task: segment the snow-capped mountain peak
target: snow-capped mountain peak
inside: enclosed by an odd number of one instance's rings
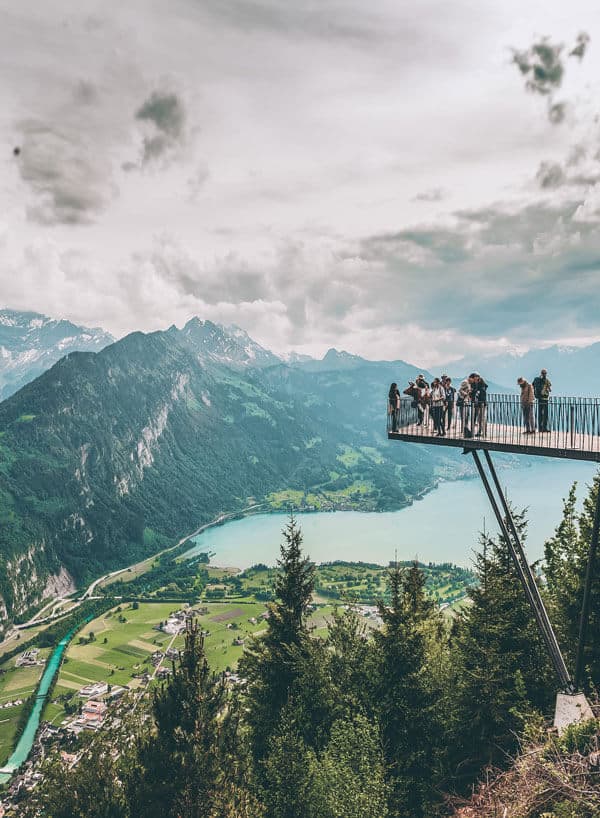
[[[170,332],[177,333],[185,344],[201,361],[218,363],[228,365],[234,368],[260,368],[280,363],[281,359],[273,353],[263,347],[255,341],[242,329],[234,325],[230,326],[225,326],[195,317],[188,321],[181,330],[171,327]]]
[[[0,309],[0,399],[6,398],[49,368],[68,352],[77,351],[98,351],[115,340],[110,334],[99,328],[92,329],[78,326],[66,320],[56,320],[34,312]]]

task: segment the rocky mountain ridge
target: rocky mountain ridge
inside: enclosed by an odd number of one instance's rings
[[[65,571],[79,584],[149,553],[225,511],[233,511],[278,492],[327,489],[346,508],[356,502],[372,510],[398,508],[435,484],[434,457],[418,447],[389,447],[385,434],[385,404],[389,372],[362,365],[358,368],[309,372],[300,365],[290,366],[252,347],[244,335],[223,333],[223,328],[194,323],[181,330],[130,335],[98,352],[72,352],[0,405],[0,615],[4,604],[7,619],[39,601],[48,583]],[[23,571],[14,567],[26,558]],[[251,366],[249,361],[258,359],[262,366]]]
[[[88,328],[76,325],[68,321],[52,319],[35,312],[24,312],[8,309],[0,309],[0,400],[5,399],[48,369],[62,357],[72,351],[98,351],[115,340],[110,334],[99,328]]]

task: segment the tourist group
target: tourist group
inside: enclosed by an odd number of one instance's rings
[[[411,399],[410,408],[417,411],[416,426],[432,425],[434,436],[445,436],[450,429],[460,423],[459,430],[464,438],[486,436],[488,395],[488,385],[479,373],[473,372],[460,383],[458,390],[453,386],[451,378],[444,374],[428,383],[423,374],[419,374],[415,381],[410,381],[402,393]],[[548,406],[552,386],[546,369],[542,369],[539,375],[530,384],[524,377],[519,377],[517,382],[521,389],[520,402],[525,434],[534,434],[536,430],[535,405],[537,400],[537,416],[538,430],[543,433],[548,432]],[[392,383],[389,392],[388,411],[392,432],[398,432],[400,423],[401,393],[396,383]]]

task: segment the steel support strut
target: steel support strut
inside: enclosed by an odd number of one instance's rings
[[[586,573],[579,631],[579,635],[575,674],[575,685],[578,690],[582,681],[583,671],[585,646],[589,621],[589,613],[591,594],[591,589],[594,573],[600,529],[600,486],[599,484],[596,500],[595,513],[593,525],[591,541]]]
[[[526,557],[511,513],[497,477],[489,452],[484,452],[488,467],[504,512],[502,513],[480,459],[476,449],[471,449],[474,461],[503,536],[506,542],[520,580],[560,682],[561,688],[571,694],[575,689],[568,671],[533,574]]]

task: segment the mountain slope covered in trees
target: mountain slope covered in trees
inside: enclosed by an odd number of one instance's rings
[[[78,583],[156,549],[162,539],[179,537],[222,511],[237,510],[276,491],[324,486],[346,492],[357,481],[373,509],[398,508],[435,483],[433,456],[417,447],[389,447],[385,439],[384,416],[387,384],[375,376],[364,377],[332,371],[313,373],[278,363],[257,368],[248,363],[262,355],[240,334],[225,339],[219,329],[199,325],[149,334],[135,333],[97,353],[72,353],[0,405],[0,588],[6,617],[40,599],[50,577],[65,568]]]

